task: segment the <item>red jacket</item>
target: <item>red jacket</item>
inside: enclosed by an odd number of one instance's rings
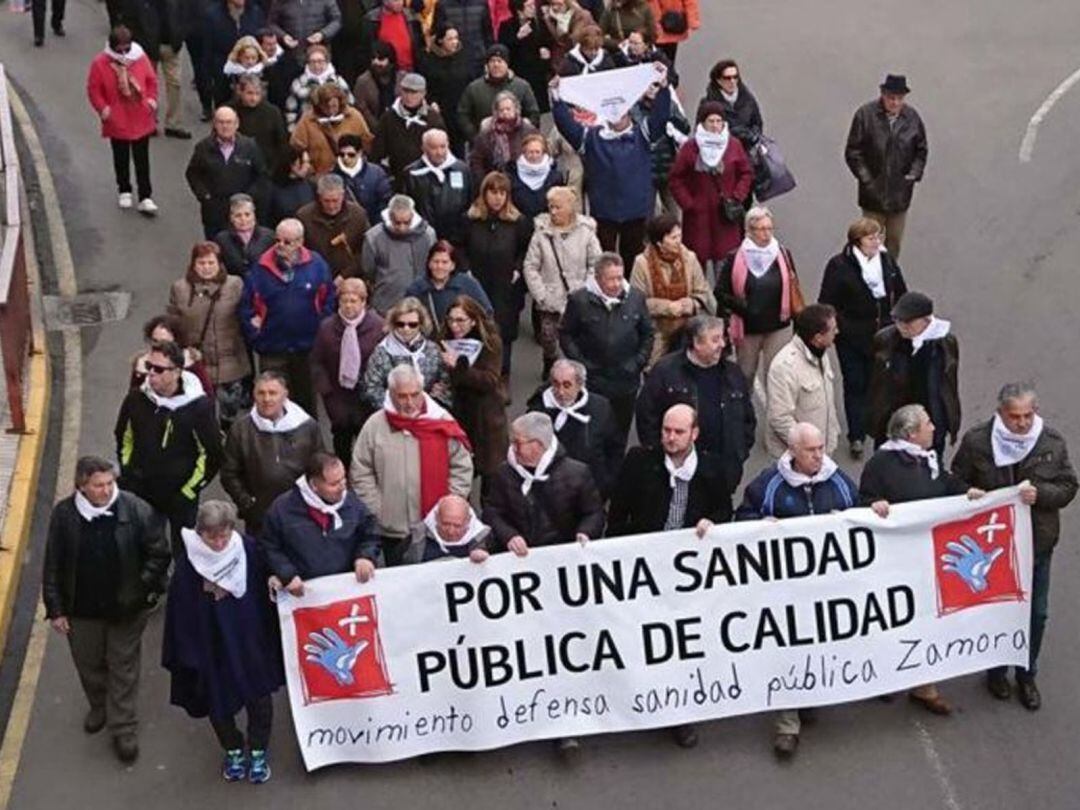
[[[703,266],[707,260],[719,260],[739,245],[743,237],[741,223],[730,223],[721,216],[721,198],[744,201],[749,194],[753,183],[753,172],[745,151],[736,138],[731,137],[722,159],[723,171],[719,176],[696,170],[699,154],[697,142],[691,137],[679,150],[669,176],[669,188],[683,212],[683,243],[696,253]]]
[[[137,44],[132,43],[132,56],[138,51],[139,55],[128,67],[134,91],[130,97],[121,96],[118,75],[112,66],[110,57],[104,52],[98,54],[91,63],[87,79],[87,94],[90,104],[100,116],[104,108],[109,108],[111,114],[101,124],[102,137],[133,142],[149,135],[156,129],[155,112],[158,96],[158,87],[155,69]]]

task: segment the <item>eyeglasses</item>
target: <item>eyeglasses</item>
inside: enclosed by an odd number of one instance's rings
[[[723,81],[733,81],[739,79],[739,74],[728,74],[726,75],[721,75],[720,78]]]
[[[418,329],[420,326],[420,321],[403,321],[399,320],[394,323],[396,328],[407,329]]]
[[[164,366],[156,364],[147,363],[147,369],[149,374],[163,374],[171,371],[175,371],[178,367],[174,366]]]
[[[348,158],[357,157],[358,152],[354,150],[343,150],[340,152],[340,156]]]

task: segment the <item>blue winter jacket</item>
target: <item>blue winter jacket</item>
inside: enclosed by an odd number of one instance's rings
[[[847,509],[859,505],[858,488],[851,478],[838,468],[834,474],[824,481],[800,487],[793,486],[786,481],[778,470],[777,464],[773,463],[747,485],[742,503],[736,512],[736,520],[753,520],[768,517],[784,518],[823,514]]]
[[[255,262],[245,278],[240,308],[241,323],[246,341],[259,354],[310,351],[321,320],[336,312],[336,294],[330,270],[325,260],[316,252],[301,247],[298,260],[287,276],[277,262],[275,248],[270,248]],[[262,318],[257,329],[251,320],[256,317]]]
[[[575,119],[568,104],[560,100],[555,102],[552,112],[558,130],[572,147],[581,153],[585,171],[590,216],[598,220],[620,223],[651,216],[655,207],[655,190],[652,178],[652,144],[664,136],[671,109],[670,89],[665,87],[658,93],[646,118],[632,125],[632,135],[608,139],[601,136],[599,126],[585,127]]]
[[[454,272],[441,290],[435,288],[427,275],[414,279],[405,291],[405,295],[414,297],[420,300],[435,323],[441,325],[451,304],[458,296],[466,295],[474,299],[489,315],[493,315],[493,307],[487,294],[478,281],[467,272]]]

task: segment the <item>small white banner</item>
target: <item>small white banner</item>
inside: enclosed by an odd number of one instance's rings
[[[894,506],[888,520],[863,509],[798,519],[717,525],[703,541],[687,530],[533,549],[525,559],[502,553],[481,564],[454,560],[379,571],[363,586],[350,574],[309,580],[303,598],[284,597],[279,604],[289,695],[300,749],[308,770],[336,763],[392,761],[434,751],[491,749],[528,740],[662,727],[749,713],[860,700],[1003,665],[1027,665],[1032,557],[1030,512],[1013,487],[971,502],[959,497]]]
[[[558,96],[567,103],[588,110],[600,118],[613,123],[623,117],[643,95],[650,85],[660,79],[660,74],[655,64],[644,64],[576,76],[559,78]]]

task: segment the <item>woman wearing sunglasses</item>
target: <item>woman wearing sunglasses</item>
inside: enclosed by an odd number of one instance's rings
[[[412,364],[423,377],[425,391],[448,408],[452,403],[448,372],[443,364],[438,344],[429,338],[433,330],[431,319],[422,303],[414,297],[406,297],[389,309],[385,319],[389,327],[388,335],[376,346],[365,371],[364,384],[372,408],[379,409],[383,407],[387,391],[387,381],[390,371],[398,365]]]

